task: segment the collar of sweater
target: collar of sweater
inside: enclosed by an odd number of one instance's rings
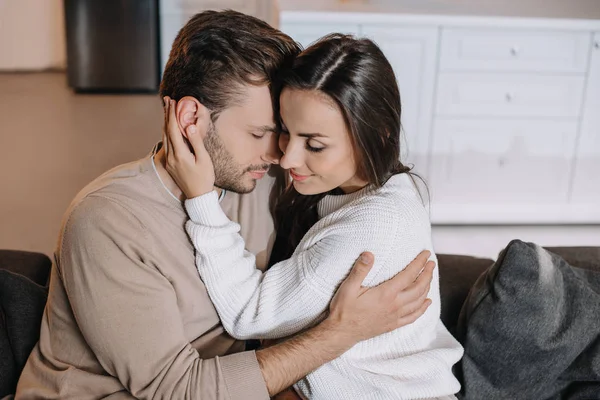
[[[318,203],[318,212],[319,218],[323,218],[325,216],[337,211],[352,202],[369,194],[389,187],[401,185],[403,181],[407,179],[410,180],[407,174],[399,174],[393,176],[379,189],[374,189],[372,185],[368,185],[357,191],[349,194],[335,195],[327,195]]]

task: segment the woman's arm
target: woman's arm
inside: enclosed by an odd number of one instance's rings
[[[338,227],[330,226],[327,233],[311,244],[298,249],[290,258],[274,265],[266,273],[262,273],[256,268],[254,256],[245,250],[245,244],[239,233],[239,225],[230,221],[220,208],[216,191],[188,200],[185,204],[190,218],[186,225],[186,229],[196,249],[196,264],[225,328],[236,338],[277,338],[291,335],[317,322],[324,313],[336,289],[347,275],[354,261],[363,250],[373,250],[376,256],[375,273],[379,264],[383,262],[386,236],[390,237],[389,229],[383,226],[377,228],[386,234],[376,235],[365,235],[351,228],[368,221],[358,221]]]

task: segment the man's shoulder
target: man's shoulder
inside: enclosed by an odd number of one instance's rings
[[[125,214],[137,214],[140,210],[139,205],[147,195],[149,184],[147,168],[147,158],[118,166],[106,172],[85,186],[72,201],[63,218],[63,229],[68,224],[84,222],[85,225],[91,225],[95,221],[121,217]]]
[[[88,201],[90,197],[99,198],[103,198],[107,201],[111,200],[116,201],[138,200],[144,197],[144,193],[149,192],[151,180],[148,169],[150,162],[148,157],[143,159],[120,165],[109,170],[98,177],[86,185],[74,198],[69,209],[74,209],[83,202]]]

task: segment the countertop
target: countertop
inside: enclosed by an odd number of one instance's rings
[[[523,0],[519,1],[509,0],[380,0],[279,0],[279,7],[282,12],[295,11],[370,13],[385,13],[421,15],[508,17],[543,18],[585,19],[589,20],[600,19],[600,0]]]

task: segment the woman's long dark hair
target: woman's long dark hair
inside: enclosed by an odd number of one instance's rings
[[[376,188],[381,187],[392,175],[409,172],[410,168],[400,163],[401,104],[398,86],[392,67],[380,49],[373,41],[340,34],[333,34],[324,37],[299,54],[290,68],[282,72],[279,82],[280,90],[287,88],[299,90],[318,91],[326,95],[337,104],[343,115],[354,148],[358,176]],[[271,197],[271,208],[277,232],[277,237],[269,263],[271,265],[290,257],[302,238],[318,219],[317,204],[327,193],[312,195],[301,195],[290,185],[280,178],[276,184]]]

